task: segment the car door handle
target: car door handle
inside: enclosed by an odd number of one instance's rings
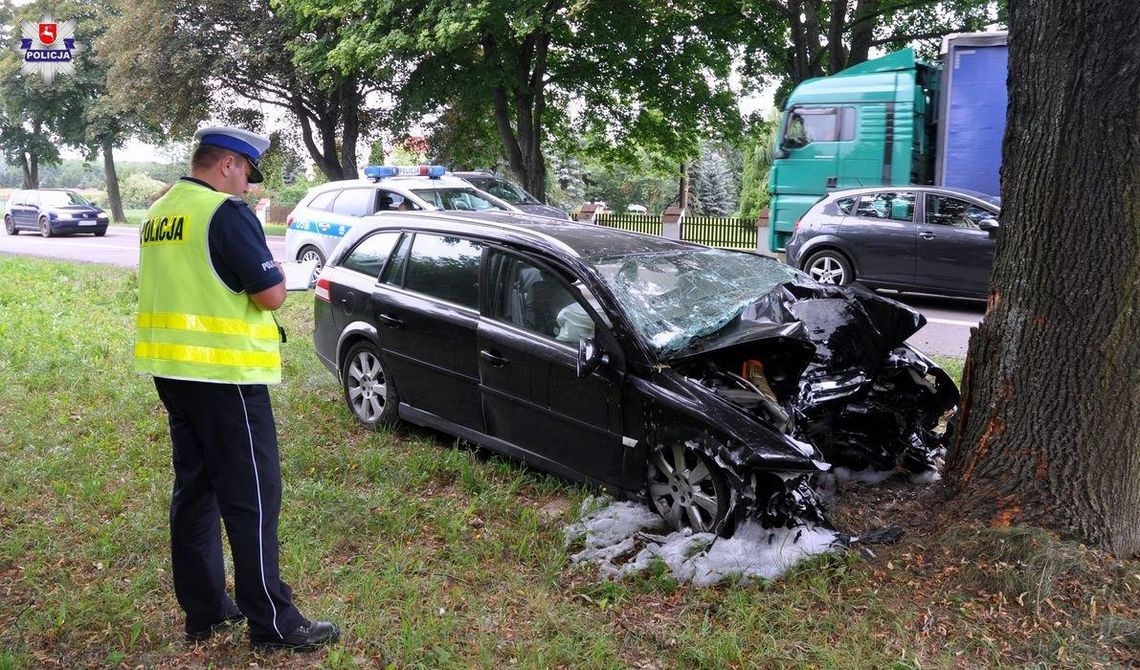
[[[489,362],[492,367],[502,367],[508,364],[509,360],[506,358],[493,351],[481,350],[480,353],[480,357]]]
[[[918,234],[923,239],[930,240],[935,238],[937,236],[933,233],[928,231],[923,231]]]
[[[403,326],[403,321],[396,317],[378,312],[377,317],[378,320],[388,326],[395,328],[399,328]]]

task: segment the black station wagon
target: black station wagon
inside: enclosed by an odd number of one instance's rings
[[[770,526],[820,518],[810,478],[835,463],[861,468],[925,470],[937,467],[946,441],[944,415],[956,407],[958,391],[940,367],[902,342],[924,324],[923,317],[904,305],[857,288],[824,286],[770,258],[599,227],[502,212],[481,214],[389,213],[363,218],[335,250],[316,283],[315,346],[321,360],[341,381],[346,403],[359,421],[371,428],[400,419],[454,435],[561,475],[595,484],[619,496],[649,500],[674,527],[726,533],[743,514]]]

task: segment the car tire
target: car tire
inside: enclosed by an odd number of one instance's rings
[[[107,229],[103,228],[105,229],[100,229],[93,232],[94,236],[99,237],[105,236]]]
[[[720,470],[710,458],[703,454],[680,445],[673,445],[656,450],[648,460],[646,484],[653,507],[668,523],[678,530],[689,528],[694,532],[707,532],[719,534],[731,531],[726,522],[732,503],[732,495]]]
[[[299,250],[297,254],[297,260],[303,262],[315,259],[318,261],[317,271],[320,271],[323,267],[325,263],[325,257],[321,251],[316,247],[312,245],[304,245]]]
[[[52,230],[50,222],[46,216],[41,216],[39,220],[39,228],[41,236],[47,238],[54,236],[54,231]]]
[[[802,266],[802,270],[817,282],[822,284],[845,285],[852,283],[856,278],[850,261],[839,251],[828,249],[813,253]]]
[[[13,217],[10,215],[5,215],[5,229],[8,235],[19,235],[19,230],[16,226]]]
[[[360,423],[373,430],[395,423],[398,417],[399,397],[393,381],[384,368],[380,358],[378,348],[370,342],[362,341],[352,346],[344,358],[341,368],[341,376],[344,399],[350,410]]]

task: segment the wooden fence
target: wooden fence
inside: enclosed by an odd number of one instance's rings
[[[753,250],[757,248],[757,223],[751,219],[725,217],[687,216],[683,219],[681,235],[682,239],[716,247],[749,249]],[[601,212],[594,217],[594,224],[625,230],[662,236],[663,228],[660,216],[621,212]]]

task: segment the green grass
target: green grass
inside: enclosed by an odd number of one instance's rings
[[[149,379],[131,372],[136,276],[118,268],[0,256],[0,583],[0,668],[141,666],[408,667],[591,667],[900,667],[984,666],[1059,661],[1056,631],[1010,646],[931,644],[921,629],[930,604],[909,597],[923,573],[889,573],[852,555],[814,559],[774,585],[699,589],[677,584],[660,570],[622,582],[600,582],[592,569],[570,567],[560,529],[568,519],[544,522],[537,511],[559,497],[575,508],[590,491],[412,427],[372,433],[357,426],[343,406],[336,379],[319,364],[311,345],[312,294],[291,294],[279,316],[289,332],[283,384],[273,390],[285,487],[281,520],[282,570],[304,614],[339,621],[345,633],[339,646],[308,656],[259,657],[248,650],[242,630],[195,648],[181,642],[181,615],[171,590],[166,515],[171,483],[169,442],[164,412]],[[1135,641],[1135,617],[1121,608],[1097,621],[1096,634]],[[1088,646],[1068,644],[1062,664],[1080,666],[1104,653],[1090,633]],[[983,629],[979,620],[956,613],[946,620],[951,636]],[[1020,583],[995,577],[981,587]],[[979,597],[963,587],[964,602]]]

